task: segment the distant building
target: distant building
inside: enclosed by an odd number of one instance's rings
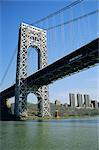
[[[99,101],[98,103],[98,109],[99,107]]]
[[[82,94],[77,94],[77,106],[79,107],[83,107],[83,103]]]
[[[55,105],[61,105],[61,102],[59,100],[55,100]]]
[[[94,108],[99,108],[98,106],[98,102],[96,100],[92,100],[91,103],[92,104]]]
[[[71,107],[75,107],[76,106],[75,103],[75,94],[71,93],[69,93],[70,106]]]
[[[85,107],[91,107],[91,105],[90,96],[86,94],[84,94],[84,103]]]
[[[63,105],[66,107],[68,107],[68,104],[66,103]]]
[[[55,117],[58,118],[59,116],[58,110],[56,110],[55,113]]]

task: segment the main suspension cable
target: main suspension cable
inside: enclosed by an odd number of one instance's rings
[[[47,16],[43,18],[32,23],[30,24],[33,25],[34,25],[46,20],[52,17],[57,15],[62,12],[67,10],[76,5],[82,2],[83,1],[85,0],[77,0],[75,1],[70,4],[55,12],[50,14]]]
[[[77,21],[86,17],[90,16],[99,12],[98,8],[97,10],[91,12],[81,16],[73,19],[60,24],[44,29],[47,30],[51,30],[55,28],[57,28],[64,25],[69,24],[73,22]]]

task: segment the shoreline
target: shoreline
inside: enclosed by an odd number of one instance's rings
[[[16,118],[12,119],[8,119],[0,120],[1,121],[16,121],[14,122],[21,121],[47,121],[60,120],[64,120],[68,119],[66,120],[71,119],[82,119],[87,118],[85,119],[89,118],[87,119],[92,118],[99,117],[99,115],[91,116],[86,116],[88,115],[84,116],[75,116],[61,117],[53,117],[47,118],[49,117],[45,118],[36,117],[34,118],[35,117],[31,118],[33,117],[29,118],[24,118],[18,119]]]
[[[99,117],[99,115],[90,116],[86,115],[87,116],[74,116],[60,117],[61,116],[57,117],[43,117],[45,118],[39,117],[32,117],[34,118],[30,117],[31,118],[27,117],[29,118],[23,118],[16,120],[11,120],[12,121],[45,121],[58,120],[72,119],[79,119],[90,118]],[[10,120],[9,120],[9,121],[10,121]]]

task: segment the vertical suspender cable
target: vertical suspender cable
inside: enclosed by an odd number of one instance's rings
[[[82,19],[81,22],[81,35],[82,45],[83,43],[83,39],[84,27],[84,22],[83,24],[84,20],[82,23]],[[84,7],[84,3],[82,3],[81,11],[81,15],[83,15],[84,11],[83,12]]]
[[[68,31],[69,35],[69,42],[68,40],[69,46],[69,50],[71,50],[71,22],[68,27],[69,27]],[[71,21],[71,9],[70,7],[69,14],[69,18]]]
[[[62,38],[61,36],[62,42],[62,48],[64,52],[65,49],[65,41],[66,43],[65,38],[65,34],[64,23],[61,27],[61,34]],[[64,21],[64,15],[62,11],[60,14],[61,19],[61,23],[65,22]]]
[[[74,49],[73,48],[73,22],[71,22],[70,27],[70,37],[71,49],[70,50]],[[73,17],[73,9],[71,7],[70,12],[70,18],[72,21]]]
[[[52,32],[52,36],[51,40],[52,46],[52,52],[54,49],[54,52],[56,47],[55,46],[55,29],[53,29]],[[54,15],[52,18],[52,25],[54,25],[55,24],[54,19]]]
[[[80,46],[83,45],[83,39],[82,38],[84,37],[82,36],[84,32],[84,28],[83,24],[84,20],[83,19],[83,23],[81,19],[79,22],[79,27],[80,27],[79,31],[80,41]],[[82,16],[83,14],[84,2],[82,0],[82,3],[80,5],[80,10]]]

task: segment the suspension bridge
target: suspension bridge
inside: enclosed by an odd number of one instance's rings
[[[78,0],[66,6],[58,11],[51,14],[33,23],[28,24],[23,22],[20,26],[19,31],[18,45],[13,54],[6,71],[0,83],[3,84],[11,67],[11,63],[13,62],[17,51],[17,59],[16,80],[12,85],[0,91],[0,97],[1,117],[4,110],[5,104],[7,98],[15,97],[15,109],[14,113],[16,117],[22,117],[27,116],[27,97],[28,93],[32,92],[37,96],[38,100],[38,116],[44,117],[46,116],[50,116],[50,107],[49,96],[48,85],[59,79],[66,77],[83,70],[87,69],[96,65],[99,63],[99,57],[98,40],[99,40],[97,32],[97,18],[99,11],[98,9],[93,9],[92,11],[86,10],[86,13],[84,10],[85,5],[84,0]],[[27,70],[28,66],[27,60],[29,59],[29,55],[32,55],[28,51],[29,47],[36,48],[38,55],[38,67],[36,72],[29,75]],[[53,51],[58,48],[59,50],[61,47],[61,51],[72,46],[73,50],[69,51],[69,54],[66,54],[60,58],[59,58],[52,63],[48,65],[47,58],[47,46],[49,52],[52,44]],[[75,14],[73,18],[74,11],[76,7],[80,7],[81,15]],[[52,23],[48,24],[48,21],[52,19]],[[72,15],[67,19],[68,14]],[[42,21],[44,26],[40,26],[40,22],[42,25]],[[92,24],[90,24],[94,21],[92,20],[96,21]],[[34,27],[38,25],[40,27]],[[76,37],[78,33],[78,38]],[[85,39],[87,35],[87,40]],[[60,20],[59,18],[60,15]],[[56,21],[55,19],[56,16]],[[86,20],[86,25],[85,23]]]

